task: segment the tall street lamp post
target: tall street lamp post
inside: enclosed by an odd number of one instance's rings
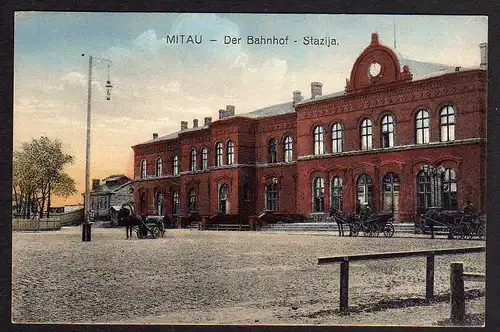
[[[91,128],[91,106],[92,84],[92,73],[93,59],[97,60],[96,63],[97,65],[98,61],[102,62],[106,62],[108,65],[108,76],[107,83],[105,86],[107,89],[107,94],[106,99],[110,101],[110,93],[112,86],[109,77],[109,67],[113,64],[110,60],[99,58],[94,58],[91,56],[89,56],[88,90],[87,111],[87,125],[86,148],[86,160],[85,183],[84,213],[84,222],[82,226],[82,241],[85,242],[91,241],[91,222],[90,224],[91,212],[89,207],[90,205],[90,193],[89,189],[90,173],[90,158]]]

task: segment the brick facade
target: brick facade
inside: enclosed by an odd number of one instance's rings
[[[216,214],[221,206],[219,191],[222,185],[227,185],[226,213],[250,215],[260,213],[270,206],[274,206],[282,213],[313,213],[318,203],[326,213],[333,199],[332,182],[335,176],[342,180],[342,210],[355,212],[358,198],[371,196],[366,201],[374,211],[393,209],[399,219],[405,219],[421,205],[461,209],[469,199],[480,212],[486,212],[486,122],[487,78],[485,69],[449,69],[416,77],[411,65],[405,65],[394,51],[378,43],[378,36],[373,33],[371,43],[355,61],[345,90],[331,95],[321,96],[321,85],[314,82],[312,99],[300,100],[294,92],[294,101],[241,115],[220,110],[221,119],[200,126],[187,129],[134,146],[135,202],[137,211],[149,214],[159,213],[169,215],[174,214],[172,201],[175,191],[179,195],[181,215],[187,215],[190,189],[196,193],[196,210],[203,215]],[[332,127],[335,123],[342,126],[341,152],[333,151]],[[442,109],[452,110],[453,116],[448,118],[453,125],[445,127],[447,131],[455,131],[448,139],[442,139],[443,121]],[[371,148],[363,150],[361,134],[366,120],[371,120],[371,136],[366,136],[366,140],[371,142]],[[428,134],[416,128],[420,110],[425,110],[428,117]],[[224,165],[216,166],[215,145],[222,141]],[[322,178],[323,190],[316,190],[323,199],[322,203],[315,202],[313,188],[317,178]],[[382,123],[391,118],[393,126],[392,139],[386,134],[382,137]],[[285,137],[292,139],[292,160],[285,162]],[[230,141],[235,145],[234,162],[227,166],[227,147]],[[201,170],[202,148],[208,148],[209,169]],[[276,205],[265,205],[268,199],[273,200],[266,192],[274,185],[277,191]],[[191,149],[196,149],[197,171],[189,171]],[[173,176],[173,155],[180,157],[180,174]],[[269,159],[270,140],[276,140],[276,161]],[[439,169],[433,176],[422,177],[424,165]],[[361,174],[368,175],[371,181],[371,189],[359,183]],[[323,128],[324,143],[315,142],[315,130]],[[156,160],[161,157],[161,175],[155,174]],[[155,203],[158,192],[163,195],[162,209]],[[146,177],[141,176],[141,160],[146,160]],[[417,135],[425,136],[426,141],[420,145]],[[418,195],[419,188],[424,188],[426,194]],[[314,151],[315,145],[323,151]]]

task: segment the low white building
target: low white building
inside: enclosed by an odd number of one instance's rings
[[[133,202],[133,182],[126,175],[112,175],[103,180],[93,179],[92,184],[92,189],[90,193],[90,208],[94,213],[95,220],[110,220],[116,216],[116,209],[125,203]],[[111,212],[115,210],[115,214]]]

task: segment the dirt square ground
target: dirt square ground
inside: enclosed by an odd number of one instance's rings
[[[81,228],[69,227],[56,232],[13,232],[13,322],[48,322],[196,324],[309,324],[344,325],[348,324],[379,325],[429,325],[449,317],[450,307],[446,297],[449,292],[449,270],[451,261],[462,261],[466,271],[485,272],[485,253],[435,257],[435,294],[443,299],[429,305],[420,303],[425,295],[425,257],[350,263],[349,300],[354,312],[344,317],[335,312],[339,304],[339,264],[318,266],[316,258],[335,255],[485,245],[482,241],[410,238],[396,238],[339,237],[334,233],[252,232],[225,232],[186,230],[168,230],[163,239],[125,240],[125,229],[93,228],[92,242],[81,242]],[[484,295],[484,282],[466,282],[466,289],[472,294],[466,305],[468,313],[484,313]]]

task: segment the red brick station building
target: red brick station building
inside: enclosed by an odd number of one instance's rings
[[[241,114],[235,114],[235,107],[231,105],[219,111],[219,120],[213,121],[207,116],[201,126],[195,118],[191,129],[186,121],[182,121],[180,131],[164,136],[153,135],[152,140],[133,146],[135,183],[134,200],[137,212],[151,215],[186,216],[195,212],[201,215],[228,214],[244,216],[257,215],[265,211],[300,214],[326,213],[333,206],[344,211],[355,212],[360,206],[367,205],[375,212],[392,210],[401,222],[417,211],[431,207],[459,210],[469,201],[483,214],[486,208],[486,123],[487,101],[487,43],[479,45],[478,53],[481,63],[475,68],[453,67],[405,59],[392,49],[379,43],[377,32],[373,33],[369,44],[356,59],[344,90],[323,96],[321,83],[312,82],[310,99],[304,99],[300,91],[294,91],[292,101]]]

